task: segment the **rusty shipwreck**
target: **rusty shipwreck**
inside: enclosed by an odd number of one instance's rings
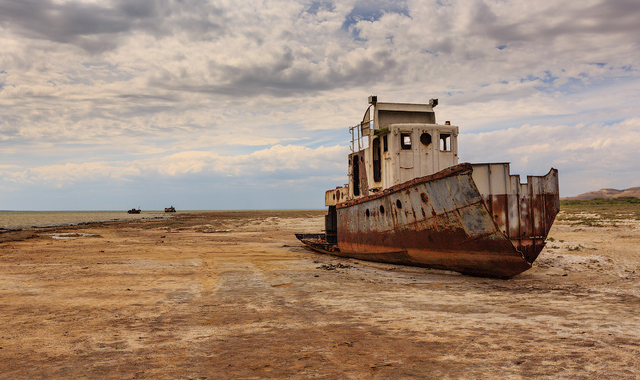
[[[335,255],[373,261],[435,268],[456,271],[467,275],[509,278],[529,269],[545,245],[545,240],[559,208],[558,171],[552,168],[545,176],[527,176],[527,183],[520,183],[520,176],[510,174],[509,163],[458,163],[457,126],[436,124],[434,108],[438,103],[436,98],[425,104],[381,103],[372,95],[361,124],[351,128],[351,153],[349,157],[348,184],[325,192],[325,203],[329,211],[325,218],[325,233],[295,234],[300,240],[314,250]]]

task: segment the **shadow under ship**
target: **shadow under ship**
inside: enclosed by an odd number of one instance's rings
[[[545,176],[527,176],[527,183],[520,183],[520,175],[510,175],[509,163],[458,163],[457,127],[447,122],[443,125],[436,123],[434,109],[438,101],[432,98],[428,104],[379,103],[376,96],[370,96],[369,106],[360,124],[349,129],[352,136],[348,175],[349,183],[326,192],[324,200],[329,212],[325,217],[325,233],[295,234],[304,244],[317,251],[334,255],[372,261],[426,267],[456,271],[468,275],[502,278],[510,278],[529,269],[544,247],[546,238],[559,209],[558,171],[552,168]]]

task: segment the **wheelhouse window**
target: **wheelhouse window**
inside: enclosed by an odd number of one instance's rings
[[[402,133],[400,134],[401,142],[401,149],[404,150],[411,150],[412,148],[411,134],[409,133]]]
[[[451,134],[440,134],[440,150],[443,151],[451,151]]]

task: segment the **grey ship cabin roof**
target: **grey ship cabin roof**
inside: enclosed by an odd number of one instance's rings
[[[388,128],[390,124],[397,123],[411,123],[432,124],[436,124],[435,113],[433,109],[438,103],[438,99],[431,99],[428,104],[394,103],[389,103],[377,102],[377,96],[369,96],[369,102],[370,106],[367,110],[363,119],[363,123],[374,122],[373,129],[376,130]],[[370,113],[373,107],[373,115]]]

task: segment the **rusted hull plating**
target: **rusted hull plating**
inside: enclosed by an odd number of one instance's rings
[[[528,177],[528,183],[521,185],[509,194],[481,194],[472,177],[474,167],[470,164],[460,164],[429,176],[416,179],[388,189],[381,193],[337,205],[337,248],[330,252],[336,255],[366,260],[451,270],[471,275],[504,278],[509,278],[529,269],[543,247],[547,235],[559,208],[558,183],[557,170],[553,169],[544,177]]]

